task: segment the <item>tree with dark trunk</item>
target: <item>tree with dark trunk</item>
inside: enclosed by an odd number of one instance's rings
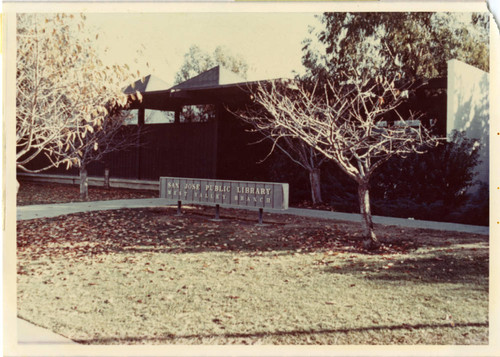
[[[437,145],[440,139],[431,136],[429,130],[421,125],[418,115],[412,112],[398,113],[398,106],[408,97],[411,85],[396,82],[401,76],[393,78],[378,76],[373,79],[352,69],[338,81],[328,82],[321,88],[315,86],[310,90],[298,80],[262,82],[253,90],[252,95],[255,103],[248,110],[237,113],[247,121],[251,121],[258,130],[265,133],[277,143],[281,140],[291,140],[298,141],[334,162],[352,179],[357,182],[360,212],[362,216],[362,226],[365,248],[376,249],[380,244],[373,227],[369,191],[370,179],[374,171],[392,156],[423,152],[426,147]],[[264,108],[264,111],[255,111],[254,105]]]

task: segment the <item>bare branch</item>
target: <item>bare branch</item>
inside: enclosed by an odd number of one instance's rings
[[[371,239],[376,239],[372,226],[368,192],[369,180],[374,171],[393,156],[422,152],[427,148],[438,144],[440,139],[433,137],[428,130],[421,125],[418,114],[411,112],[403,114],[397,110],[406,97],[402,94],[410,88],[411,84],[402,84],[397,82],[398,76],[387,78],[380,76],[372,79],[353,69],[340,83],[328,81],[321,91],[317,89],[317,81],[312,87],[312,92],[296,81],[274,81],[258,84],[252,91],[254,104],[236,114],[274,142],[273,148],[280,147],[294,162],[299,162],[303,168],[318,167],[322,162],[319,158],[332,160],[350,177],[358,183],[359,189],[360,209],[366,219],[365,226],[365,235]],[[399,120],[393,123],[389,116],[396,116]],[[277,141],[283,141],[287,147],[280,146]]]

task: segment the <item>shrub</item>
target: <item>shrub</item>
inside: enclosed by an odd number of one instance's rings
[[[406,158],[394,158],[381,168],[374,176],[372,182],[372,193],[374,210],[375,214],[403,217],[412,217],[418,219],[436,220],[474,224],[488,224],[488,189],[482,186],[472,197],[468,190],[477,183],[474,179],[476,174],[475,168],[479,161],[479,150],[480,146],[477,140],[467,138],[464,133],[454,131],[447,142],[421,155],[413,155]]]
[[[471,195],[467,189],[476,184],[474,167],[479,163],[479,144],[477,140],[467,138],[464,133],[454,131],[446,143],[430,150],[424,154],[414,154],[404,158],[395,157],[378,169],[372,178],[371,185],[372,210],[375,215],[443,221],[470,224],[488,225],[489,205],[488,186],[483,184]],[[332,162],[326,162],[321,168],[322,192],[324,201],[337,211],[358,213],[359,209],[356,184]],[[273,181],[290,183],[290,201],[293,205],[311,198],[307,172],[292,162],[284,155],[277,151],[267,160]]]
[[[450,140],[444,144],[430,150],[426,154],[412,155],[405,158],[395,157],[379,169],[375,174],[372,181],[372,197],[379,199],[395,200],[403,198],[407,198],[419,203],[429,203],[442,201],[447,205],[460,205],[467,199],[467,189],[474,185],[475,168],[479,161],[479,144],[477,140],[466,138],[464,133],[454,131],[450,136]]]

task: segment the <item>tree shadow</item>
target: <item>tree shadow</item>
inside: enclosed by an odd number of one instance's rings
[[[488,247],[464,247],[460,248],[439,250],[431,255],[424,255],[421,257],[414,255],[410,258],[403,259],[397,258],[393,259],[361,264],[352,264],[342,268],[341,270],[330,267],[325,268],[326,272],[334,274],[364,274],[365,279],[379,281],[399,283],[402,281],[407,281],[427,283],[445,283],[473,285],[478,289],[488,292],[488,286],[487,282],[489,278],[489,268]]]
[[[395,325],[372,326],[353,328],[325,329],[321,330],[302,330],[284,331],[244,333],[202,334],[180,335],[170,334],[154,336],[144,336],[117,338],[74,339],[76,343],[87,344],[142,344],[152,342],[167,344],[175,343],[178,340],[193,340],[197,341],[205,339],[244,339],[272,337],[294,336],[297,337],[312,335],[343,334],[355,332],[374,331],[387,330],[391,331],[404,330],[411,331],[425,329],[443,329],[441,328],[451,329],[463,327],[480,327],[489,328],[488,322],[473,322],[469,323],[462,323],[422,324],[417,324],[411,325],[409,324]]]

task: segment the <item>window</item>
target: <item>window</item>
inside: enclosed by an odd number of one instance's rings
[[[419,120],[408,120],[404,123],[406,123],[406,125],[413,127],[417,127],[421,125],[421,121]],[[402,126],[403,124],[403,122],[399,120],[394,123],[395,126]]]
[[[175,118],[175,112],[170,111],[166,111],[154,110],[146,109],[145,112],[145,124],[158,124],[173,123]]]
[[[216,113],[215,105],[208,104],[210,105],[196,105],[184,106],[180,114],[180,123],[198,123],[207,122],[215,119]]]
[[[138,121],[138,110],[136,109],[132,110],[127,111],[129,112],[129,113],[128,117],[125,119],[124,124],[127,125],[137,125]]]
[[[145,124],[155,124],[174,123],[175,113],[171,111],[163,111],[157,110],[145,109]],[[125,121],[125,125],[138,125],[138,109],[134,109],[129,111],[129,117]]]

